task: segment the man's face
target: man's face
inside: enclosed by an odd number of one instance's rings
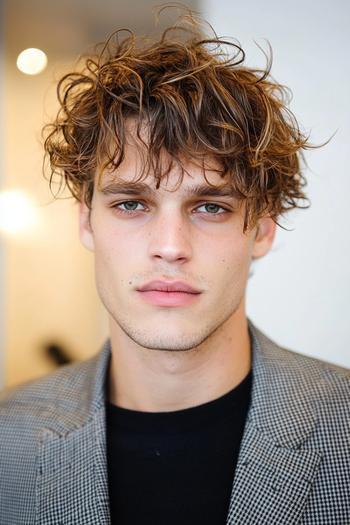
[[[106,175],[99,190],[95,187],[90,218],[86,205],[80,205],[80,233],[83,244],[95,253],[95,265],[97,289],[104,305],[109,313],[113,329],[129,341],[146,348],[162,350],[186,350],[196,347],[211,337],[226,322],[230,323],[235,317],[244,313],[244,298],[251,259],[265,254],[271,246],[275,229],[273,221],[269,218],[261,219],[259,235],[256,228],[243,235],[243,211],[232,196],[191,196],[191,188],[198,185],[208,186],[200,167],[188,162],[185,167],[192,177],[185,174],[183,181],[176,191],[171,192],[178,182],[179,171],[172,171],[167,179],[163,180],[159,189],[155,190],[155,181],[151,175],[142,181],[150,191],[133,194],[114,193],[113,182],[122,182],[125,189],[128,182],[136,179],[141,160],[138,150],[134,145],[128,145],[124,162],[113,175]],[[181,280],[201,291],[192,301],[174,306],[164,306],[150,303],[138,288],[151,280]],[[211,170],[206,170],[206,176],[210,183],[223,187],[227,181]]]

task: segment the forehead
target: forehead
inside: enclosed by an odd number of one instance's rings
[[[232,184],[229,179],[222,177],[220,167],[216,161],[208,155],[198,155],[198,159],[189,159],[182,156],[178,157],[179,162],[173,158],[165,151],[161,151],[157,160],[160,170],[161,179],[158,185],[147,150],[147,143],[140,143],[132,130],[124,146],[124,158],[120,165],[112,171],[103,171],[98,188],[104,194],[114,193],[151,194],[165,192],[176,192],[185,196],[194,195],[217,195],[228,196],[232,195]]]
[[[213,196],[234,197],[235,193],[231,185],[228,181],[224,181],[216,172],[205,170],[205,177],[203,170],[199,170],[197,166],[187,166],[182,182],[177,175],[175,170],[170,172],[165,179],[160,181],[159,187],[157,189],[157,182],[154,177],[149,173],[145,179],[137,180],[131,176],[132,171],[124,170],[122,165],[121,169],[115,170],[119,173],[108,174],[110,175],[103,177],[99,190],[103,195],[118,194],[140,195],[140,194],[149,196],[166,192],[174,192],[185,197],[198,196]]]

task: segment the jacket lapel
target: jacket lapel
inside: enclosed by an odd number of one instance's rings
[[[227,525],[241,524],[274,525],[298,523],[322,458],[318,451],[303,448],[303,443],[314,428],[316,423],[313,407],[312,391],[307,383],[307,375],[302,375],[296,354],[283,351],[265,336],[249,321],[252,346],[253,385],[251,403],[241,444],[233,485],[227,521]]]
[[[107,341],[101,354],[86,362],[86,366],[80,377],[76,378],[75,390],[74,394],[77,404],[74,410],[66,410],[46,428],[42,430],[39,441],[37,463],[36,494],[36,525],[85,525],[89,523],[104,525],[110,524],[106,454],[105,409],[104,389],[106,368],[109,360],[109,342]],[[58,399],[52,413],[57,413],[57,404],[65,402]],[[69,377],[73,377],[72,371]]]
[[[299,522],[302,513],[321,459],[318,453],[313,451],[288,448],[280,446],[271,439],[267,438],[264,433],[256,429],[252,423],[248,422],[245,431],[234,481],[227,521],[228,525],[238,524],[275,525],[288,524],[293,525]]]

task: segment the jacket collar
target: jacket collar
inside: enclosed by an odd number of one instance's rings
[[[310,386],[309,375],[303,372],[297,355],[281,348],[263,334],[249,319],[248,321],[249,332],[251,341],[253,379],[250,408],[248,418],[255,427],[282,446],[296,446],[304,441],[314,428],[316,421],[314,416],[316,399],[313,390]],[[52,399],[45,397],[45,406],[52,409],[49,431],[64,437],[70,432],[80,428],[89,422],[99,410],[104,409],[106,376],[111,355],[111,340],[107,339],[98,354],[84,362],[77,363],[68,369],[59,371],[59,390],[52,389]]]
[[[251,339],[253,380],[251,399],[251,404],[248,416],[255,428],[281,446],[294,448],[301,444],[313,430],[316,424],[315,413],[315,401],[313,390],[310,386],[310,375],[303,370],[300,362],[301,356],[281,348],[268,338],[249,320],[249,331]],[[312,365],[305,359],[305,366]]]

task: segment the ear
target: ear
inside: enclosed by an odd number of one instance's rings
[[[256,227],[256,231],[253,248],[252,254],[252,258],[255,259],[259,258],[265,255],[270,249],[273,243],[276,231],[276,224],[269,215],[258,220],[258,223]]]
[[[90,251],[94,251],[94,242],[93,231],[91,225],[90,218],[90,214],[91,210],[88,207],[84,201],[79,201],[79,235],[81,243]]]

